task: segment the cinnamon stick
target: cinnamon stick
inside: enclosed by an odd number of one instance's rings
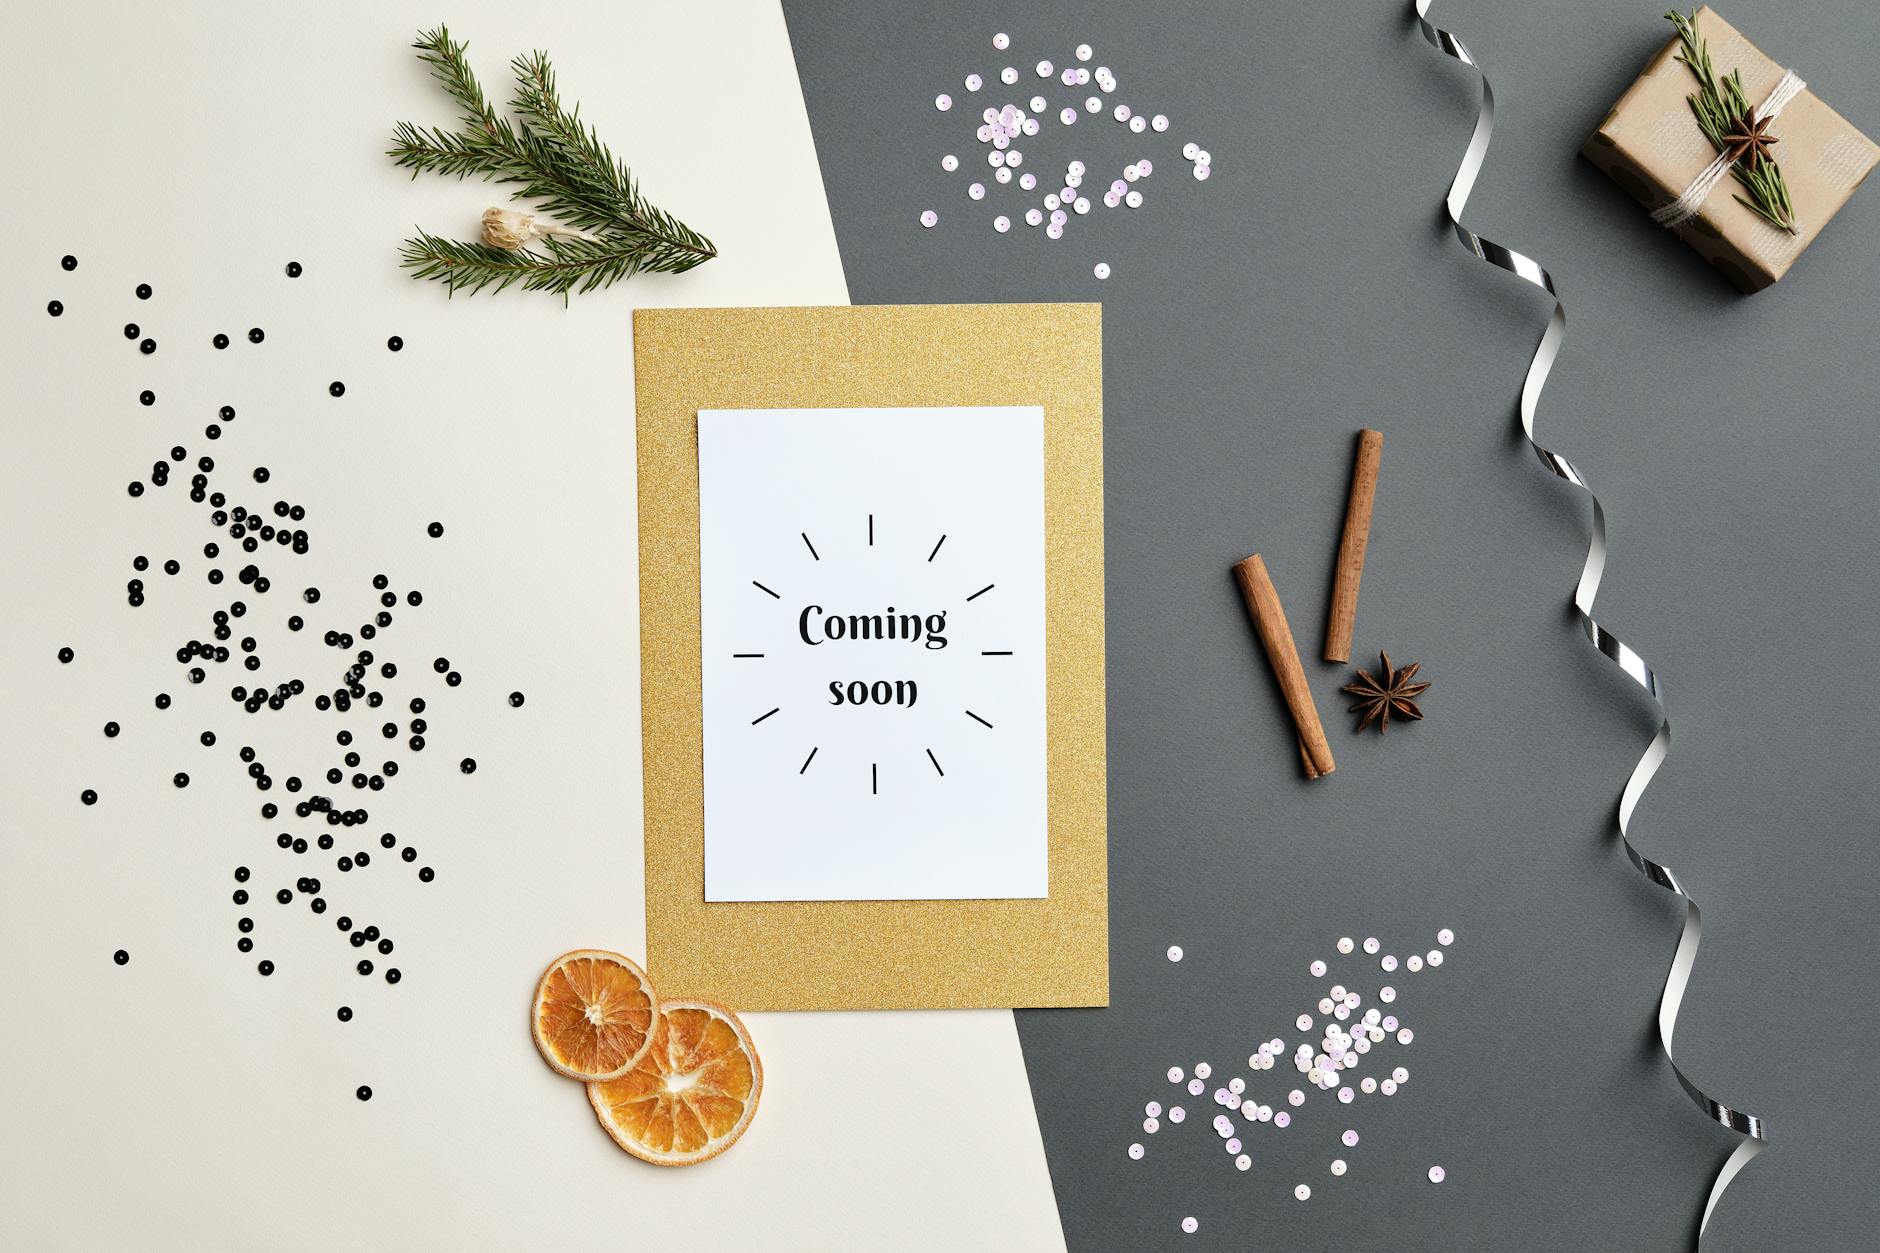
[[[1251,555],[1234,566],[1236,578],[1249,612],[1296,727],[1303,758],[1308,767],[1308,777],[1319,777],[1334,772],[1335,764],[1307,684],[1301,661],[1275,588],[1259,554]]]
[[[1328,618],[1323,657],[1328,662],[1348,662],[1360,584],[1366,554],[1372,511],[1379,472],[1383,434],[1367,428],[1361,431],[1354,463],[1343,530],[1336,560],[1331,610]]]

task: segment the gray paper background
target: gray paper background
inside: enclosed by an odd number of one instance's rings
[[[1675,1249],[1687,1243],[1711,1174],[1736,1141],[1691,1107],[1652,1044],[1656,996],[1676,938],[1679,904],[1626,865],[1611,837],[1614,799],[1655,724],[1649,703],[1580,636],[1565,610],[1589,530],[1585,498],[1544,471],[1519,439],[1512,406],[1548,307],[1540,293],[1461,251],[1436,214],[1475,117],[1476,76],[1421,42],[1402,3],[993,4],[785,3],[853,300],[863,302],[1103,300],[1105,305],[1112,1005],[1106,1010],[1021,1012],[1018,1025],[1070,1248]],[[1487,68],[1503,109],[1471,224],[1550,267],[1570,309],[1569,337],[1541,409],[1542,440],[1576,460],[1611,509],[1614,547],[1599,616],[1659,669],[1678,739],[1633,828],[1640,846],[1678,871],[1706,910],[1707,936],[1680,1025],[1681,1060],[1716,1097],[1767,1117],[1777,1142],[1728,1192],[1705,1247],[1721,1251],[1873,1248],[1880,1160],[1865,1042],[1874,1036],[1876,599],[1880,191],[1866,187],[1779,285],[1744,299],[1575,152],[1669,30],[1658,3],[1503,4],[1458,0],[1436,11]],[[1406,1091],[1344,1109],[1315,1093],[1291,1131],[1248,1136],[1255,1168],[1236,1172],[1196,1098],[1188,1125],[1141,1134],[1142,1102],[1171,1099],[1165,1068],[1210,1059],[1220,1083],[1309,1004],[1306,964],[1345,934],[1425,949],[1445,924],[1460,934],[1442,971],[1394,978],[1418,1035]],[[1304,784],[1275,689],[1228,573],[1240,556],[1264,553],[1307,655],[1316,657],[1355,430],[1369,424],[1388,437],[1354,647],[1424,663],[1426,722],[1354,739],[1337,694],[1345,669],[1307,663],[1340,766],[1329,781]],[[990,174],[972,131],[982,105],[1074,94],[1029,68],[1083,41],[1119,73],[1118,99],[1177,119],[1169,134],[1132,137],[1105,116],[1030,140],[1034,169],[1082,156],[1098,189],[1137,154],[1157,160],[1143,210],[1096,210],[1056,244],[1021,224],[996,236],[991,215],[1023,212],[1015,187],[973,205],[963,187]],[[1880,132],[1880,9],[1850,0],[1734,0],[1726,16],[1866,132]],[[1214,177],[1196,184],[1177,150],[1191,136],[1214,154]],[[1285,1062],[1250,1085],[1274,1105],[1297,1080]],[[960,83],[975,69],[993,85],[974,97]]]

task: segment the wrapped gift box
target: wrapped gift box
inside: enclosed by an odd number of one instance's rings
[[[1743,291],[1755,292],[1779,280],[1880,161],[1880,148],[1809,89],[1801,91],[1771,122],[1768,130],[1780,140],[1770,151],[1788,183],[1796,227],[1791,235],[1735,199],[1744,190],[1733,176],[1726,176],[1709,195],[1697,215],[1672,229]],[[1582,147],[1582,154],[1653,211],[1677,199],[1718,153],[1699,126],[1687,99],[1698,89],[1698,78],[1677,56],[1681,43],[1675,34],[1651,60]],[[1696,31],[1706,42],[1717,78],[1738,70],[1746,99],[1760,105],[1784,74],[1785,66],[1770,58],[1707,5],[1696,12]],[[1806,65],[1792,67],[1805,81]]]

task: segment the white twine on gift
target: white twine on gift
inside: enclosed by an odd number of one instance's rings
[[[1676,199],[1652,212],[1651,219],[1668,228],[1672,228],[1696,216],[1711,193],[1743,153],[1737,146],[1729,146],[1719,153]],[[1764,101],[1752,111],[1751,122],[1756,125],[1771,119],[1806,88],[1806,83],[1791,70],[1786,71]]]

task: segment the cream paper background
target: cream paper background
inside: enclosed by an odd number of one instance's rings
[[[719,1249],[1049,1249],[1063,1246],[1011,1014],[999,1011],[751,1015],[768,1078],[758,1122],[733,1153],[693,1171],[657,1172],[620,1154],[594,1124],[580,1089],[540,1065],[525,1031],[529,989],[549,957],[581,944],[641,952],[643,929],[630,309],[637,305],[845,303],[847,296],[784,24],[773,4],[687,5],[682,46],[647,4],[520,6],[465,0],[457,5],[45,5],[11,13],[1,156],[13,185],[0,210],[0,407],[9,453],[0,463],[0,690],[6,698],[0,837],[0,1244],[21,1249]],[[181,482],[132,502],[123,485],[177,442],[217,457],[219,487],[269,464],[275,494],[307,503],[313,555],[279,567],[263,619],[285,617],[302,571],[336,603],[361,604],[376,570],[426,593],[384,652],[408,665],[435,647],[468,675],[433,716],[433,749],[371,808],[440,870],[423,886],[400,864],[349,877],[348,898],[398,938],[402,985],[359,979],[329,922],[267,900],[280,866],[232,748],[251,741],[268,757],[331,731],[308,710],[246,716],[227,700],[228,675],[190,689],[171,654],[206,630],[205,521]],[[405,45],[442,16],[464,38],[487,89],[506,96],[507,58],[539,45],[553,52],[566,94],[630,160],[651,197],[711,235],[723,257],[686,276],[645,278],[572,304],[528,293],[455,300],[396,271],[395,248],[415,223],[465,236],[499,191],[430,177],[412,183],[380,155],[394,120],[449,124],[454,112]],[[236,953],[231,866],[256,866],[257,953]],[[134,552],[186,563],[133,615],[122,596]],[[224,400],[241,414],[212,449],[200,427]],[[142,358],[117,329],[134,318],[161,346]],[[265,350],[242,351],[251,325],[268,329]],[[264,952],[282,968],[264,981],[252,969]],[[225,354],[206,348],[217,329],[238,340]],[[482,767],[467,780],[451,764],[467,753]]]

